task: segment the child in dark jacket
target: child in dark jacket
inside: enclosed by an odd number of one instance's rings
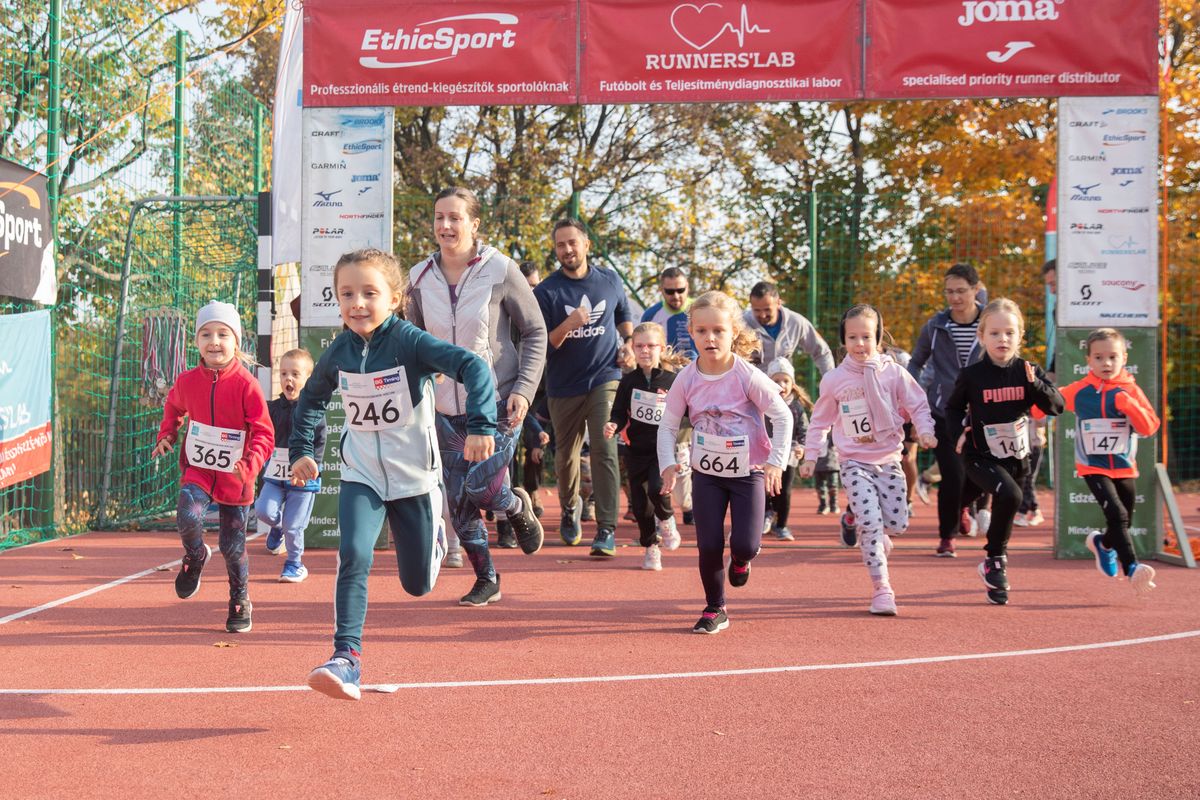
[[[676,550],[681,542],[675,523],[671,494],[662,494],[662,482],[656,449],[658,432],[667,394],[676,376],[675,369],[687,363],[684,358],[667,347],[664,328],[656,323],[644,321],[633,330],[632,343],[636,367],[622,377],[616,391],[609,421],[604,428],[604,435],[609,439],[623,430],[628,441],[624,456],[632,509],[639,527],[640,543],[645,549],[643,570],[661,571],[661,546],[669,550]]]
[[[1035,407],[1048,416],[1061,414],[1065,401],[1039,367],[1017,356],[1024,332],[1024,320],[1016,304],[1005,298],[988,303],[979,317],[978,336],[986,352],[984,359],[962,368],[947,404],[947,429],[963,459],[968,480],[962,499],[964,507],[984,493],[993,495],[992,515],[987,532],[986,556],[977,569],[986,586],[988,602],[1002,606],[1008,602],[1007,547],[1015,515],[1022,498],[1021,484],[1028,467],[1030,448],[1028,411]]]
[[[788,358],[775,358],[768,366],[767,373],[780,388],[780,393],[791,412],[793,421],[792,446],[787,468],[782,472],[780,493],[767,497],[767,509],[763,530],[764,535],[771,533],[780,541],[793,541],[794,537],[787,526],[791,502],[791,487],[796,468],[803,456],[808,424],[808,412],[813,406],[805,391],[794,382],[794,367]],[[768,435],[772,435],[772,427],[768,421],[767,426]]]
[[[292,416],[301,390],[313,370],[314,361],[306,349],[293,349],[283,355],[280,362],[281,395],[267,404],[275,432],[275,448],[263,476],[263,484],[254,509],[259,521],[269,528],[265,544],[268,552],[278,555],[286,550],[287,556],[278,582],[299,583],[306,579],[308,572],[302,561],[304,549],[304,536],[311,514],[315,498],[321,487],[320,476],[301,485],[292,487],[288,443],[292,427]],[[315,430],[314,455],[321,456],[324,451],[326,435],[325,423],[322,418]]]

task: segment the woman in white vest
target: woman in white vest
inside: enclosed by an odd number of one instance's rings
[[[479,240],[480,202],[470,190],[451,186],[435,198],[433,229],[439,250],[412,267],[407,319],[435,336],[475,352],[490,365],[497,388],[498,418],[495,453],[485,461],[472,463],[464,459],[465,423],[465,392],[461,385],[444,379],[436,388],[436,425],[442,457],[444,488],[453,528],[474,569],[477,579],[471,591],[460,600],[460,605],[483,606],[500,600],[499,576],[492,563],[481,510],[506,516],[524,553],[537,552],[544,535],[526,490],[511,486],[509,472],[515,443],[544,368],[547,339],[545,324],[534,295],[516,262]]]

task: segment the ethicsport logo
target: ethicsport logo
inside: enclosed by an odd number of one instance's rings
[[[396,52],[409,55],[399,60],[385,60],[375,56],[363,56],[358,60],[361,66],[371,69],[394,69],[429,65],[453,59],[461,53],[474,50],[508,49],[516,46],[516,31],[511,28],[519,22],[517,15],[505,13],[480,13],[445,17],[418,23],[409,29],[399,28],[394,31],[375,29],[365,29],[360,48],[364,52]],[[480,23],[491,30],[460,31],[455,25],[443,23],[464,23],[476,28]],[[426,29],[435,25],[442,25],[434,30]]]
[[[354,142],[349,142],[343,145],[342,150],[343,154],[348,155],[355,155],[375,151],[381,151],[383,148],[383,143],[381,139],[367,139]]]
[[[1143,142],[1147,140],[1148,136],[1147,131],[1138,129],[1132,129],[1120,134],[1105,134],[1102,139],[1102,146],[1107,147],[1113,147],[1122,146],[1136,142]]]

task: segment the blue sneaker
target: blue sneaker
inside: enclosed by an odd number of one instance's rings
[[[279,582],[296,583],[304,582],[308,575],[308,569],[301,563],[287,561],[285,564],[278,580]]]
[[[1115,551],[1104,547],[1102,543],[1103,534],[1098,531],[1092,531],[1087,537],[1086,543],[1089,549],[1093,551],[1095,556],[1097,569],[1108,577],[1116,577],[1118,573],[1118,561]]]
[[[310,672],[307,681],[309,687],[334,699],[359,700],[361,696],[360,684],[361,674],[361,665],[359,659],[350,651],[336,651],[330,660]]]
[[[285,551],[284,539],[282,529],[276,528],[272,528],[267,535],[265,542],[266,549],[270,554],[279,555]]]
[[[582,505],[581,499],[576,495],[574,506],[563,509],[560,524],[560,535],[565,544],[571,546],[578,545],[582,537],[581,523]]]
[[[600,528],[591,546],[590,555],[594,557],[611,557],[615,556],[615,534],[613,530],[608,528]]]

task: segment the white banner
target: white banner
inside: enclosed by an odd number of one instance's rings
[[[1158,288],[1158,97],[1063,97],[1058,104],[1058,272],[1057,323],[1063,327],[1154,327],[1159,323]]]
[[[301,23],[302,11],[298,4],[289,2],[285,16],[284,28],[281,38],[274,105],[271,173],[272,177],[272,248],[271,261],[273,265],[301,261],[302,219],[302,200],[301,171],[294,168],[302,147],[302,97],[303,27]]]
[[[341,321],[333,286],[333,269],[342,254],[364,247],[374,247],[390,252],[392,241],[392,197],[394,109],[390,108],[363,108],[307,108],[303,110],[303,208],[301,298],[301,322],[304,327],[340,327]]]

